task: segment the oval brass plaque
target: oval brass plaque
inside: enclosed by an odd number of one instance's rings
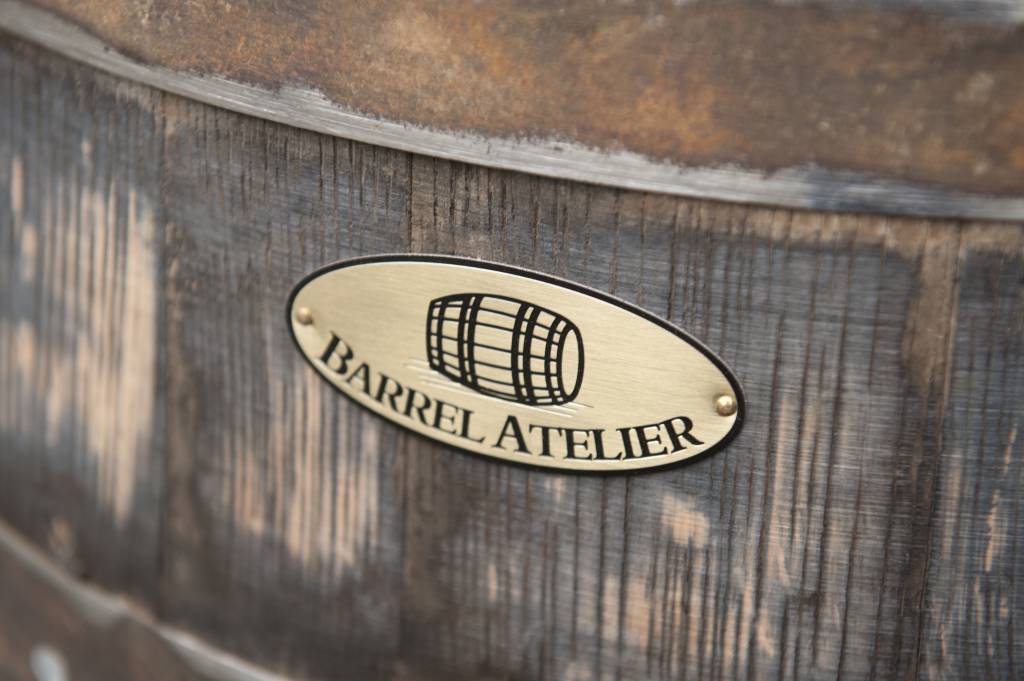
[[[639,308],[605,294],[527,270],[461,258],[426,256],[381,256],[342,261],[310,274],[293,290],[287,313],[296,344],[315,369],[345,395],[393,422],[441,442],[487,456],[531,465],[582,471],[611,471],[647,468],[678,462],[723,445],[739,430],[743,414],[743,398],[736,379],[716,356],[681,330]]]

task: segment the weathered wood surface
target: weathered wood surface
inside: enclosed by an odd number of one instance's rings
[[[198,664],[190,640],[170,632],[168,637],[146,612],[72,577],[20,537],[14,536],[6,525],[0,524],[0,583],[3,587],[0,603],[0,677],[6,681],[52,681],[122,679],[146,679],[152,681],[224,681],[227,677],[251,681],[278,681],[223,655],[209,654],[202,656],[207,665]],[[249,676],[229,677],[226,670],[241,671]]]
[[[418,131],[472,132],[492,140],[549,140],[552,161],[565,149],[625,150],[670,165],[770,174],[785,171],[820,181],[831,172],[881,177],[892,183],[935,186],[983,195],[1021,198],[1024,181],[1024,90],[1015,86],[1024,67],[1024,17],[1001,0],[826,0],[765,3],[760,0],[607,2],[572,0],[524,5],[516,0],[378,0],[371,5],[330,0],[294,0],[237,5],[211,0],[163,5],[147,0],[23,0],[8,13],[40,9],[86,31],[136,64],[159,66],[167,80],[180,73],[211,76],[205,88],[220,93],[228,109],[238,102],[223,89],[225,81],[260,86],[264,101],[280,100],[281,90],[310,93],[309,107],[296,107],[288,121],[319,131],[334,109],[406,125],[408,139]],[[884,182],[873,191],[872,201],[882,200]]]
[[[633,193],[477,168],[358,144],[248,118],[119,81],[7,38],[0,53],[0,399],[0,516],[80,579],[129,597],[154,617],[265,668],[307,679],[1011,679],[1022,674],[1024,438],[1024,232],[1020,225],[918,221],[760,209]],[[346,401],[308,367],[289,339],[283,310],[290,287],[312,269],[342,257],[387,252],[458,253],[529,267],[614,293],[682,326],[719,354],[737,373],[748,397],[747,423],[728,449],[690,465],[633,476],[581,476],[515,467],[457,452],[407,433]],[[0,669],[24,669],[8,659],[20,622],[0,606]]]

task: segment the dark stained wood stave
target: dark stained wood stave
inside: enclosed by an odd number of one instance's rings
[[[148,274],[160,260],[155,211],[159,194],[159,159],[162,143],[158,120],[138,107],[120,105],[116,92],[77,84],[65,64],[33,64],[4,45],[3,146],[3,220],[0,237],[2,403],[0,498],[4,516],[41,544],[71,558],[69,568],[128,592],[147,592],[155,587],[154,559],[158,552],[160,513],[134,513],[133,507],[158,509],[162,503],[161,405],[156,404],[156,282]],[[159,100],[159,93],[136,93]]]
[[[158,619],[245,659],[296,678],[721,679],[875,678],[882,679],[1014,678],[1022,666],[1022,440],[1016,436],[1024,411],[1024,233],[1019,225],[925,221],[764,209],[619,191],[446,162],[332,138],[226,112],[108,77],[12,40],[4,40],[0,67],[6,90],[0,151],[0,251],[0,517],[87,581],[130,596]],[[678,324],[711,347],[736,371],[748,397],[748,420],[736,441],[719,454],[680,467],[632,476],[576,476],[511,466],[456,452],[398,429],[343,399],[308,367],[289,339],[283,309],[292,285],[312,269],[342,257],[387,252],[455,253],[534,268],[616,294]],[[117,439],[118,428],[147,423],[136,439]],[[0,620],[0,637],[18,623]]]

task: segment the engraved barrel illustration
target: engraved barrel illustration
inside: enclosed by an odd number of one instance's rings
[[[576,325],[564,316],[540,306],[505,296],[475,293],[462,293],[431,300],[428,311],[426,345],[430,367],[448,378],[482,394],[530,405],[560,405],[574,400],[582,385],[584,358],[582,337]]]

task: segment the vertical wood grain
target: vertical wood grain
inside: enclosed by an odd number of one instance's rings
[[[162,149],[160,122],[152,110],[160,94],[111,80],[103,86],[79,79],[62,63],[52,70],[7,47],[0,55],[4,86],[0,164],[3,190],[0,201],[0,283],[0,511],[72,569],[128,592],[154,587],[161,499],[161,431],[157,371],[160,280],[158,160]]]
[[[478,168],[317,135],[141,90],[26,47],[7,44],[0,63],[13,96],[6,109],[0,172],[10,190],[0,202],[0,372],[10,379],[0,388],[1,514],[42,545],[48,537],[34,508],[74,509],[82,519],[69,533],[91,547],[84,565],[100,573],[133,554],[156,589],[135,594],[158,617],[262,666],[310,679],[901,679],[1014,678],[1022,664],[1021,501],[1024,454],[1018,433],[1024,408],[1024,233],[1019,225],[953,223],[764,209],[648,195]],[[283,319],[286,296],[302,275],[337,258],[393,252],[450,253],[529,267],[607,291],[674,322],[703,341],[732,367],[746,390],[749,413],[740,436],[723,452],[680,467],[627,476],[588,476],[533,470],[459,453],[395,427],[348,402],[312,371],[293,346]],[[41,377],[59,365],[83,376],[68,410],[78,430],[98,429],[106,440],[46,441],[46,422],[61,384]],[[72,476],[79,497],[63,496],[50,471],[85,460],[100,472]],[[62,204],[89,204],[97,193],[117,209],[82,217]],[[142,440],[127,438],[128,405],[147,412]],[[48,231],[28,247],[27,223]]]

